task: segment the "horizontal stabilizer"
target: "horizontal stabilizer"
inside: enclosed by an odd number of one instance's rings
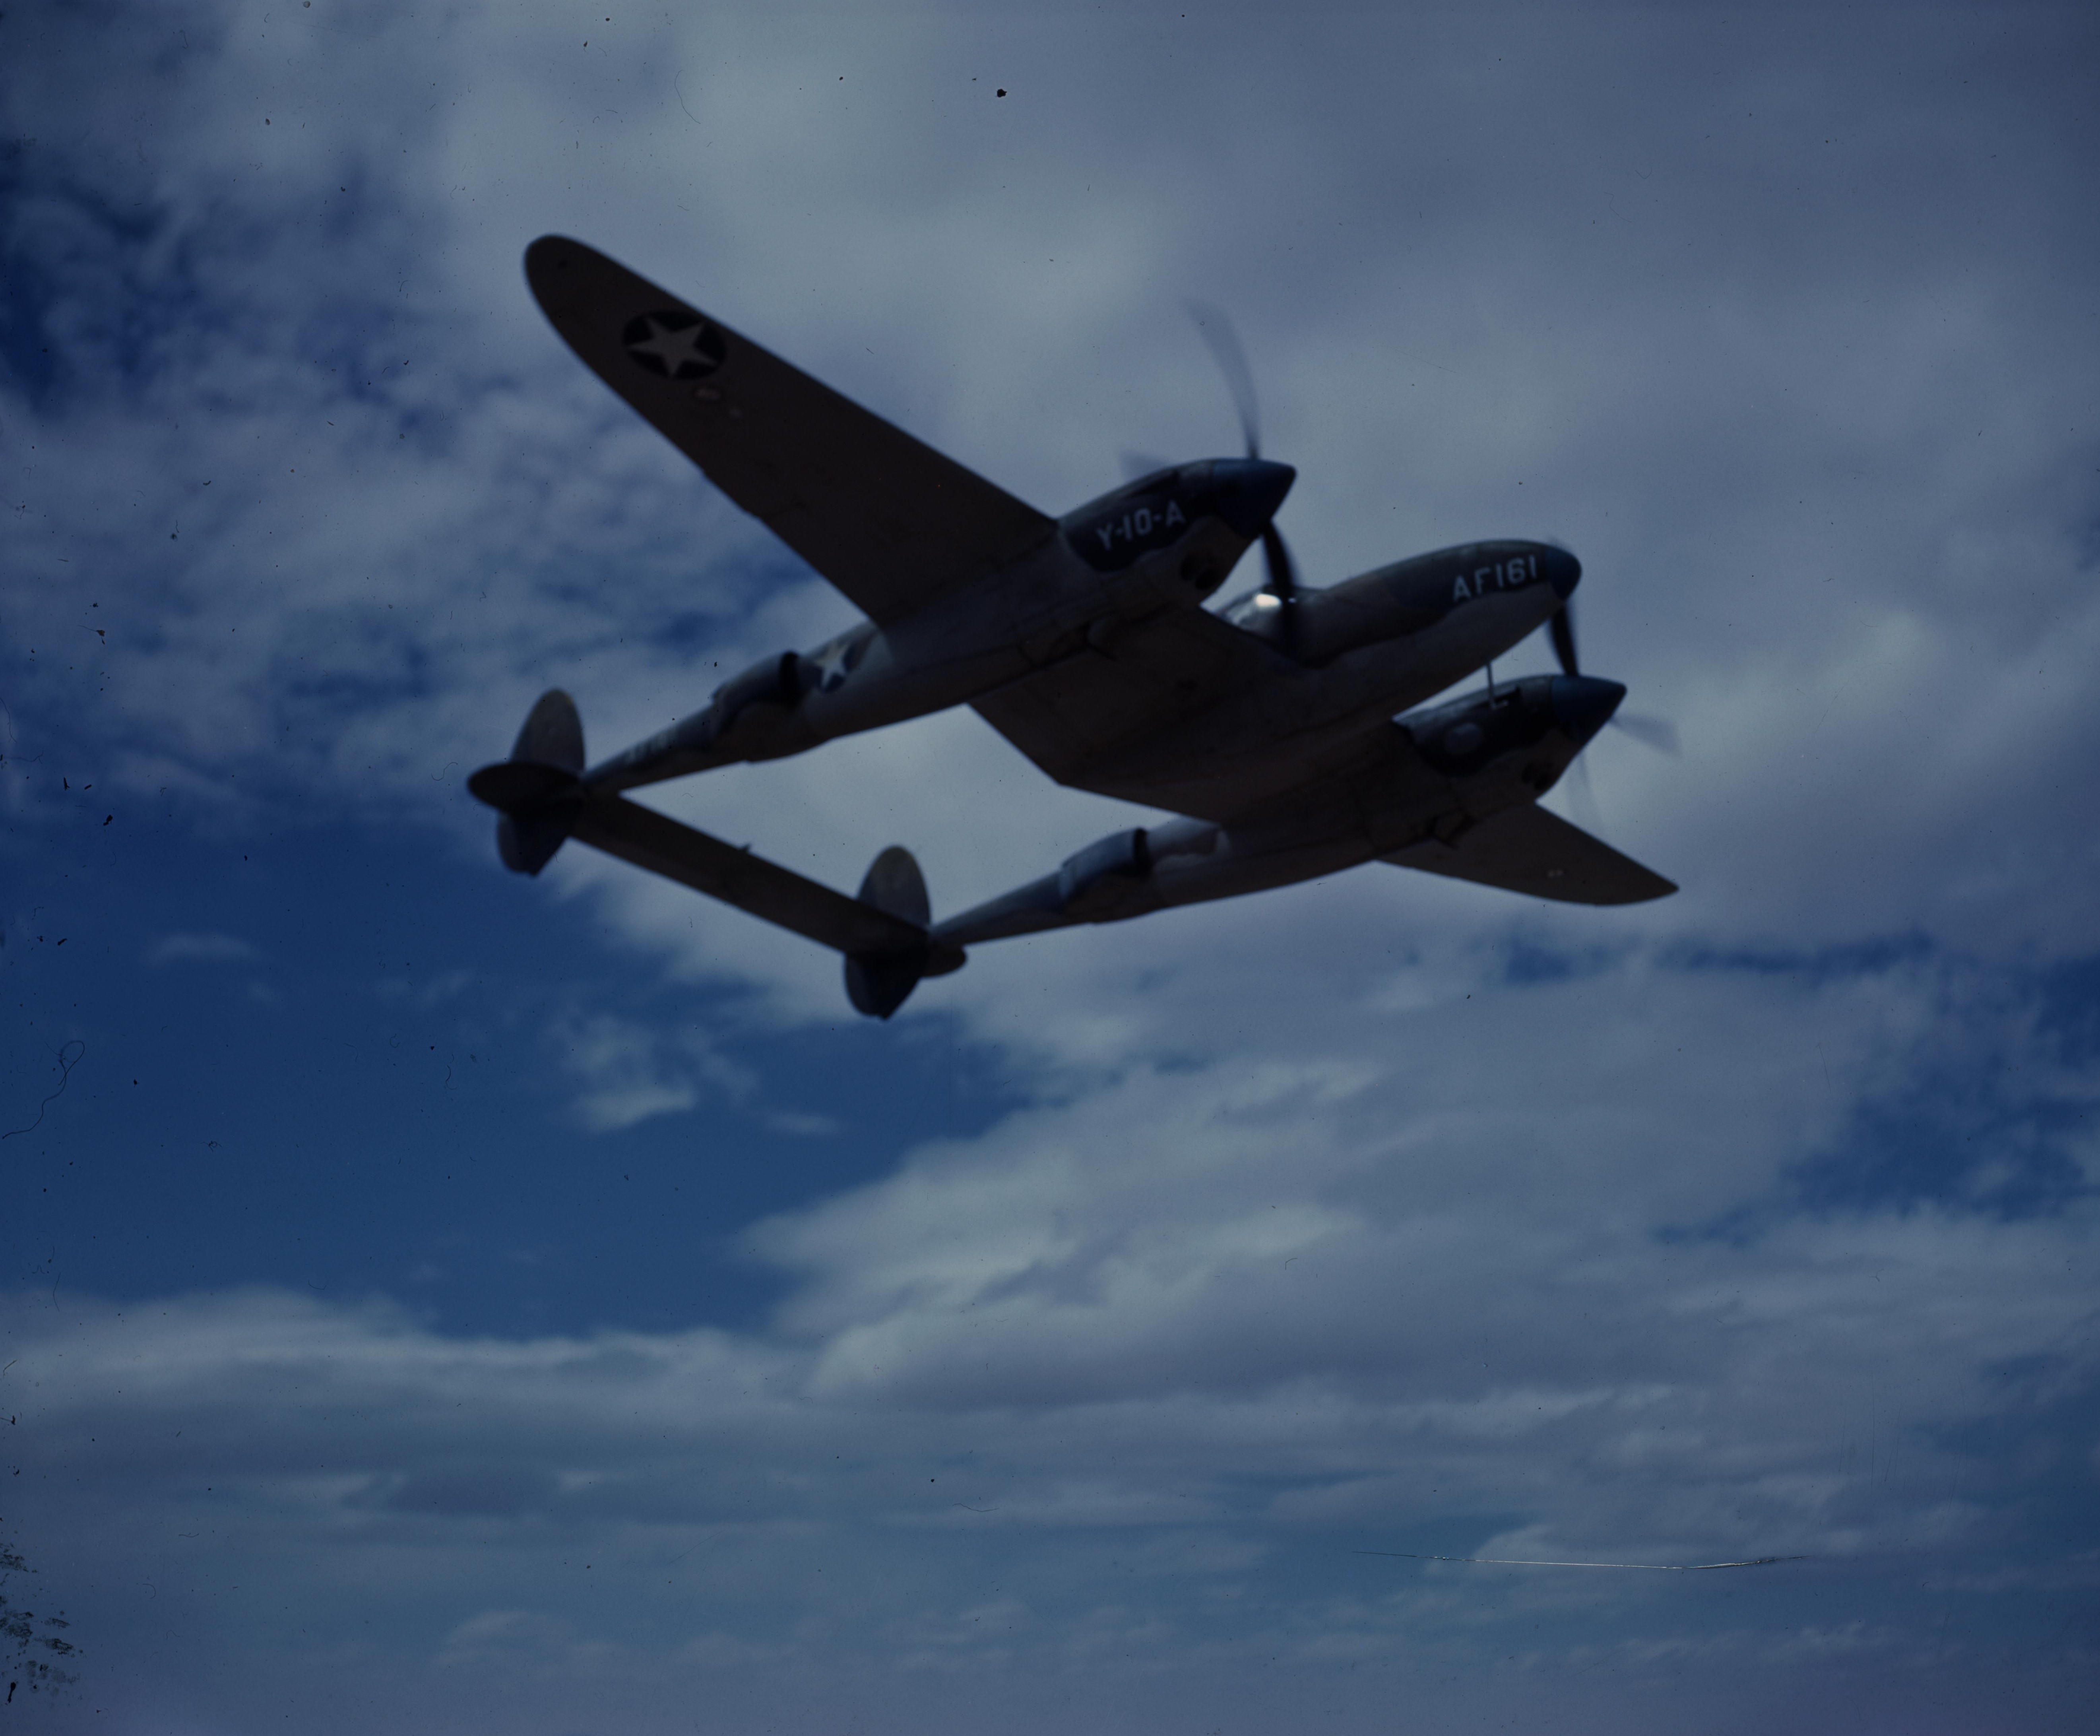
[[[926,974],[939,974],[960,967],[960,950],[930,942],[925,927],[852,897],[622,797],[599,795],[585,801],[575,819],[571,833],[577,839],[848,955],[874,957],[919,952],[933,946]]]
[[[1492,814],[1463,832],[1451,844],[1432,837],[1386,856],[1387,862],[1559,901],[1599,905],[1630,904],[1662,897],[1679,890],[1675,885],[1572,824],[1531,803]]]

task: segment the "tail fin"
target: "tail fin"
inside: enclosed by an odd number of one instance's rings
[[[501,811],[497,828],[498,852],[505,866],[516,872],[537,875],[570,835],[584,797],[580,776],[585,764],[583,733],[578,709],[567,692],[554,689],[543,694],[527,715],[508,760],[480,769],[467,782],[476,798]]]
[[[584,736],[580,715],[572,698],[558,688],[545,693],[529,712],[515,741],[510,758],[514,761],[536,761],[580,774],[585,764]]]
[[[931,947],[924,941],[900,950],[876,954],[848,954],[845,966],[845,984],[851,1003],[861,1013],[886,1020],[903,1004],[929,967]],[[912,854],[902,847],[892,846],[877,856],[862,880],[858,901],[924,930],[930,926],[930,904],[923,875]]]

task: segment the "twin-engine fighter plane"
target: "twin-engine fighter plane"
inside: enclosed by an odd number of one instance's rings
[[[472,793],[499,812],[498,848],[505,866],[536,875],[571,836],[843,953],[849,997],[861,1012],[887,1019],[923,977],[957,970],[975,944],[1074,923],[1110,922],[1321,876],[1374,859],[1568,902],[1617,905],[1666,896],[1674,885],[1537,804],[1624,698],[1621,685],[1579,674],[1566,606],[1582,568],[1559,546],[1516,540],[1467,544],[1378,568],[1327,588],[1300,588],[1273,519],[1296,473],[1260,456],[1251,380],[1228,328],[1208,333],[1240,405],[1248,453],[1159,469],[1056,520],[1043,514],[589,247],[549,236],[526,252],[529,287],[559,334],[607,384],[868,617],[813,651],[770,657],[720,686],[704,710],[589,768],[576,705],[558,690],[532,707],[509,759],[473,774]],[[878,855],[854,899],[627,800],[622,791],[725,764],[796,755],[827,740],[966,703],[1058,782],[1167,811],[1174,818],[1099,839],[1035,882],[936,923],[917,862],[901,847]],[[1410,712],[1545,625],[1565,673],[1514,680]],[[1264,544],[1267,582],[1219,614],[1202,606],[1253,542]]]

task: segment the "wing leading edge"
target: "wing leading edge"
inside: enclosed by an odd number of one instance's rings
[[[1582,830],[1529,802],[1494,814],[1469,828],[1453,844],[1431,839],[1383,857],[1383,861],[1559,901],[1601,905],[1635,903],[1668,896],[1678,887]]]
[[[550,235],[532,243],[525,257],[527,284],[551,324],[584,362],[744,510],[752,513],[880,625],[900,619],[946,593],[995,574],[1042,540],[1055,527],[1050,518],[586,245]]]

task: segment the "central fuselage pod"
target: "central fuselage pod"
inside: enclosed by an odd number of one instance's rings
[[[1152,723],[1097,751],[1083,770],[1083,787],[1177,813],[1216,817],[1298,787],[1359,752],[1364,738],[1397,712],[1420,704],[1490,663],[1549,621],[1578,582],[1582,568],[1573,556],[1551,544],[1509,540],[1459,545],[1379,568],[1324,590],[1301,590],[1293,613],[1291,656],[1277,652],[1253,679],[1162,726]],[[1227,620],[1272,644],[1282,635],[1282,612],[1268,593],[1241,597],[1223,612]]]

